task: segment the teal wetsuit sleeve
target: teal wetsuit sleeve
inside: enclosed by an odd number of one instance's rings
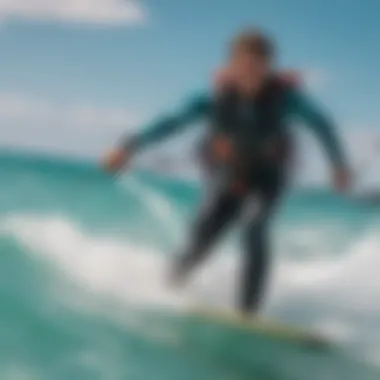
[[[335,166],[346,166],[346,161],[340,141],[334,124],[330,118],[307,96],[298,90],[291,89],[288,94],[289,98],[289,107],[292,114],[299,117],[304,121],[306,125],[310,127],[319,139],[331,162]]]
[[[210,107],[210,100],[206,92],[192,97],[181,105],[179,109],[162,117],[158,118],[146,126],[142,131],[126,141],[124,145],[125,149],[132,149],[135,151],[140,151],[152,144],[157,143],[167,138],[172,136],[176,133],[181,132],[192,123],[208,115]]]

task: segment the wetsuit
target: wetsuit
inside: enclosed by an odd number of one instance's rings
[[[334,166],[345,166],[345,160],[332,123],[308,98],[297,89],[289,86],[279,86],[269,94],[243,101],[234,92],[226,92],[224,98],[204,93],[193,97],[184,103],[180,109],[165,117],[155,121],[145,130],[126,142],[126,148],[139,151],[150,145],[182,131],[201,119],[208,120],[210,135],[221,133],[229,137],[240,159],[229,165],[210,165],[210,160],[205,160],[209,167],[214,168],[214,186],[208,189],[205,199],[193,226],[188,245],[179,258],[175,273],[179,278],[204,259],[222,233],[242,215],[244,226],[243,238],[244,254],[241,281],[241,294],[238,307],[243,311],[257,310],[262,296],[270,257],[268,233],[271,216],[285,187],[287,176],[286,150],[280,150],[274,156],[266,155],[268,149],[275,147],[277,143],[289,145],[290,128],[289,117],[299,117],[316,133]],[[243,187],[236,190],[234,186],[240,182]],[[204,148],[206,153],[208,146],[206,142]]]

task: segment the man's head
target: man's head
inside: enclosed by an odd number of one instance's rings
[[[248,85],[257,86],[268,74],[271,71],[275,57],[275,46],[269,38],[259,31],[254,29],[255,30],[247,30],[240,33],[231,41],[230,50],[230,62],[235,73],[240,80]]]

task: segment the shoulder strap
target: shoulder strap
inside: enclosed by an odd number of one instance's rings
[[[278,122],[284,101],[287,85],[280,80],[276,77],[271,77],[264,86],[261,92],[257,95],[256,102],[258,111],[259,123],[260,124],[268,128],[274,127]]]
[[[228,134],[231,129],[231,125],[235,124],[235,116],[236,107],[238,100],[238,96],[236,91],[233,86],[229,86],[214,94],[213,121],[214,125],[217,127],[219,132]]]

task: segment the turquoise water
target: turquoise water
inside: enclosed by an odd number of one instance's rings
[[[139,171],[113,181],[92,165],[33,156],[4,154],[0,155],[0,297],[0,378],[8,380],[102,379],[113,380],[187,379],[191,380],[236,379],[286,380],[299,379],[378,379],[380,363],[380,283],[378,274],[380,265],[380,207],[364,205],[349,198],[340,198],[322,189],[295,191],[288,197],[277,218],[273,234],[275,252],[272,281],[263,314],[328,335],[336,346],[330,352],[320,352],[257,336],[252,336],[187,318],[182,312],[195,303],[224,308],[233,306],[239,260],[236,231],[231,234],[183,291],[176,293],[165,285],[165,273],[171,256],[184,240],[186,228],[200,195],[196,186]]]

